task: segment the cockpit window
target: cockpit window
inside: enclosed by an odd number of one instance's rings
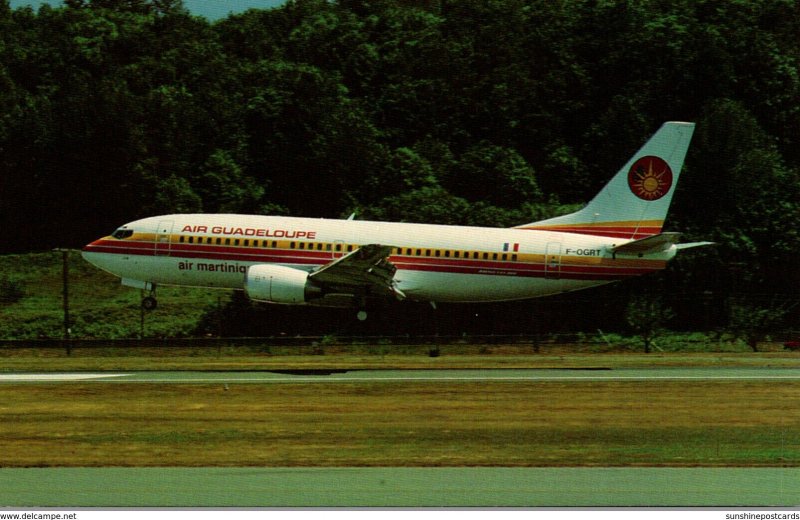
[[[133,230],[129,229],[122,228],[118,228],[112,235],[114,238],[119,239],[123,239],[128,238],[133,235]]]

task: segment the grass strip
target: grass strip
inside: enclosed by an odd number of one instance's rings
[[[545,382],[379,382],[261,385],[84,383],[0,386],[0,467],[100,466],[693,466],[797,466],[800,461],[800,382],[748,381]]]

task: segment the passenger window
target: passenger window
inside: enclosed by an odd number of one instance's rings
[[[323,249],[323,243],[318,243],[317,245],[317,249],[318,251],[322,251]]]
[[[444,255],[447,258],[451,257],[450,256],[450,252],[449,250],[445,250]]]
[[[304,249],[305,243],[301,242],[299,244],[299,249]]]
[[[353,245],[348,245],[347,247],[347,251],[350,252],[354,251],[353,250]]]
[[[512,261],[516,262],[518,259],[518,255],[516,254],[512,254],[512,258],[511,256]]]
[[[243,244],[245,247],[249,246],[249,239],[245,239]]]
[[[338,253],[339,252],[342,250],[342,245],[340,244],[336,244],[335,249]]]
[[[497,260],[498,258],[498,253],[493,253],[492,258],[493,260]]]
[[[189,236],[188,238],[188,242],[189,244],[193,244],[193,240],[194,238],[193,236]]]
[[[460,253],[459,251],[455,251],[454,254],[454,258],[460,258]]]
[[[225,245],[229,245],[231,244],[231,240],[230,238],[226,238],[225,241]]]
[[[272,241],[272,247],[277,249],[278,245],[277,241]]]
[[[488,253],[484,252],[483,255],[483,259],[486,260],[488,259]]]
[[[223,239],[220,238],[216,238],[216,245],[220,245],[221,244],[221,240]]]
[[[426,249],[425,257],[426,256],[431,256],[431,251],[430,249]]]
[[[295,242],[291,242],[290,245],[290,249],[295,249],[296,245],[296,243]]]
[[[502,254],[502,259],[503,261],[507,261],[508,257],[508,255],[509,254],[506,253]]]
[[[179,239],[179,243],[184,243],[185,239],[185,237],[184,236],[180,236]]]

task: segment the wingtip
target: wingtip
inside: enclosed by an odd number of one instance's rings
[[[696,126],[694,122],[676,121],[675,121],[667,121],[664,125],[681,126],[692,127]]]
[[[696,242],[676,244],[676,248],[679,250],[689,249],[698,247],[715,246],[719,243],[708,241],[703,241],[701,242]]]

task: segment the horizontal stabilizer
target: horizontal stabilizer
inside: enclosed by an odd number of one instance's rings
[[[645,254],[656,253],[665,251],[678,242],[681,233],[667,232],[637,240],[618,246],[612,248],[611,251],[615,254],[619,253],[628,254]]]
[[[705,241],[700,242],[694,242],[690,243],[676,244],[677,249],[681,250],[699,247],[717,245],[715,242]]]

